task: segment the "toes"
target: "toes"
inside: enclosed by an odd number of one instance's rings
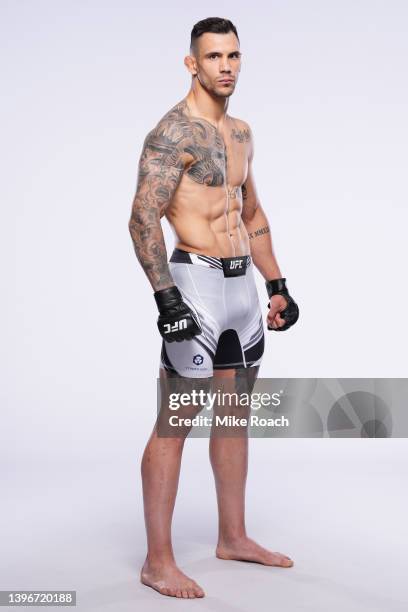
[[[194,597],[202,597],[204,596],[204,592],[199,585],[195,582],[193,582],[191,588],[194,594]]]
[[[294,564],[293,563],[292,559],[285,555],[283,555],[283,561],[282,565],[286,567],[290,567]]]
[[[154,583],[145,581],[143,583],[156,589],[161,595],[183,599],[192,599],[204,597],[204,593],[200,586],[192,580],[188,581],[183,580],[178,583],[180,584],[165,584],[164,581],[158,581]]]

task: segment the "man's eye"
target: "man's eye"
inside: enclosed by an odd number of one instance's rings
[[[214,54],[210,55],[210,57],[209,55],[210,59],[214,59],[218,57],[218,55]]]

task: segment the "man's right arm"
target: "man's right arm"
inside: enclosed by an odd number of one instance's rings
[[[139,162],[138,182],[129,223],[129,229],[137,257],[147,276],[154,291],[160,290],[174,285],[168,266],[166,248],[161,223],[161,219],[167,206],[169,205],[183,173],[184,165],[180,143],[182,137],[176,125],[160,125],[146,136]]]
[[[172,278],[168,265],[166,248],[160,220],[166,208],[170,203],[180,181],[185,165],[182,143],[185,135],[176,123],[166,124],[161,123],[156,129],[149,133],[145,140],[139,164],[138,184],[133,204],[129,227],[136,254],[154,290],[154,296],[160,314],[157,323],[160,334],[167,342],[189,340],[202,332],[200,323],[188,305],[184,303],[182,295]]]

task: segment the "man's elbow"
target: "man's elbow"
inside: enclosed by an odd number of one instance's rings
[[[132,237],[133,237],[136,227],[136,223],[133,212],[132,213],[128,221],[128,229]]]
[[[261,206],[259,201],[258,200],[254,200],[251,204],[244,203],[241,216],[244,224],[250,224],[254,219],[258,211],[261,210]]]
[[[140,202],[136,194],[133,201],[131,211],[130,217],[128,221],[128,228],[131,234],[136,230],[137,226],[143,224],[143,220],[141,212]]]

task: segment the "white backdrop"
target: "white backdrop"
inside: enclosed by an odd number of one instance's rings
[[[134,430],[111,422],[137,419],[138,428],[151,424],[160,342],[156,327],[156,309],[150,286],[134,255],[127,227],[136,182],[137,164],[144,136],[157,120],[187,92],[190,83],[183,61],[193,23],[207,15],[227,15],[238,27],[243,55],[242,73],[228,112],[250,122],[256,139],[255,172],[260,198],[268,214],[277,257],[302,314],[298,325],[286,334],[269,333],[260,376],[335,377],[406,377],[407,289],[405,277],[407,210],[407,80],[403,78],[407,54],[407,6],[405,2],[276,2],[235,5],[232,12],[224,2],[208,2],[204,10],[184,2],[143,7],[134,2],[40,2],[2,2],[2,61],[6,84],[2,107],[3,190],[5,262],[13,255],[14,268],[7,273],[16,288],[16,310],[10,343],[3,346],[6,361],[17,373],[17,390],[2,389],[9,396],[11,424],[18,423],[21,450],[39,447],[31,434],[48,437],[43,452],[64,448],[64,431],[75,430],[76,439],[87,438],[97,418],[100,436],[134,439]],[[258,275],[261,302],[267,302],[262,278]],[[173,247],[173,236],[166,226],[168,251]]]
[[[190,83],[183,61],[193,23],[212,15],[229,17],[238,28],[243,56],[241,76],[228,112],[249,121],[255,136],[255,176],[262,203],[268,214],[277,257],[288,285],[302,312],[298,325],[285,334],[268,333],[261,377],[406,377],[407,301],[406,273],[408,90],[406,77],[408,4],[401,0],[283,1],[178,3],[115,1],[1,1],[2,119],[2,193],[3,303],[9,306],[2,350],[7,377],[2,387],[1,457],[10,483],[18,470],[23,481],[36,462],[75,467],[76,458],[95,463],[131,459],[136,465],[155,418],[155,386],[161,341],[156,328],[156,308],[150,287],[134,255],[127,226],[136,183],[138,158],[145,135],[165,112],[187,93]],[[204,452],[202,441],[193,440],[184,466],[186,483],[194,477],[194,462]],[[301,458],[305,445],[320,450],[319,441],[288,440],[278,446]],[[254,455],[272,460],[277,446],[254,442]],[[361,441],[337,441],[338,456]],[[257,276],[262,304],[267,302],[263,279]],[[142,518],[138,485],[136,481],[137,517]],[[166,226],[167,250],[172,250],[173,236]]]

